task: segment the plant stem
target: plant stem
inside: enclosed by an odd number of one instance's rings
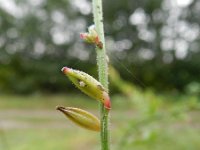
[[[108,92],[108,68],[107,61],[106,56],[107,58],[105,44],[104,32],[103,19],[102,4],[102,0],[92,0],[93,8],[94,21],[96,30],[103,45],[103,48],[101,49],[97,47],[96,49],[97,53],[97,60],[98,70],[99,80],[106,89]],[[110,144],[109,125],[109,113],[104,107],[102,103],[100,103],[101,124],[101,149],[104,150],[109,150],[110,148]]]

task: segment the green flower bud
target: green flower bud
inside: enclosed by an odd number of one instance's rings
[[[78,125],[84,128],[95,131],[100,131],[100,123],[99,119],[90,113],[84,110],[78,108],[68,107],[57,106],[56,109],[60,111],[68,118],[73,122]]]
[[[84,72],[72,69],[67,67],[63,67],[62,70],[62,71],[75,85],[77,87],[84,93],[93,98],[97,100],[99,100],[103,103],[105,108],[109,109],[111,108],[111,104],[109,96],[105,89],[101,84],[101,83],[96,80],[96,79]]]
[[[88,32],[84,33],[80,33],[80,38],[84,40],[86,42],[92,44],[94,44],[101,49],[103,48],[103,43],[101,42],[97,33],[94,25],[92,25],[88,28]]]

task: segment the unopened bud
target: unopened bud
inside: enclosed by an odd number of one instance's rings
[[[95,131],[100,131],[100,122],[98,118],[92,114],[84,110],[78,108],[68,107],[57,106],[56,109],[62,112],[65,116],[78,125],[84,128]]]
[[[96,26],[92,25],[88,28],[88,32],[86,33],[80,33],[80,38],[84,40],[86,42],[92,44],[94,44],[101,49],[103,48],[103,44],[100,40],[96,30],[95,31],[95,27]]]
[[[96,80],[96,79],[84,72],[72,69],[67,67],[63,67],[62,70],[62,71],[75,85],[77,87],[84,93],[93,98],[97,100],[99,100],[103,103],[105,108],[109,110],[110,108],[111,110],[111,105],[110,98],[104,87],[103,87],[101,83]]]

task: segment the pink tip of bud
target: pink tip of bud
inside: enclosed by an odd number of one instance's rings
[[[60,70],[65,74],[67,74],[70,70],[70,68],[66,67],[64,67]]]
[[[80,33],[80,37],[81,39],[85,39],[87,36],[87,34],[85,33]]]
[[[104,107],[108,110],[112,109],[111,108],[111,103],[109,95],[105,92],[103,93],[104,95],[104,99],[105,97],[104,102]]]
[[[111,103],[110,98],[108,99],[106,99],[104,103],[104,107],[108,110],[112,109],[111,108]]]

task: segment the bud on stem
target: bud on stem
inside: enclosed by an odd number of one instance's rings
[[[77,87],[84,93],[93,98],[97,100],[100,100],[103,104],[104,102],[104,107],[109,110],[110,108],[111,110],[111,105],[110,98],[104,87],[101,84],[101,83],[96,80],[96,79],[89,75],[84,72],[72,69],[67,67],[63,67],[62,70],[62,71],[75,85]]]
[[[84,128],[95,131],[100,131],[100,123],[99,119],[90,113],[84,110],[78,108],[68,107],[57,106],[56,109],[62,112],[65,116],[78,125]]]
[[[84,40],[86,42],[92,44],[94,44],[101,49],[103,48],[103,44],[100,40],[98,35],[95,29],[95,27],[96,26],[92,25],[88,28],[88,32],[84,33],[80,33],[80,38]]]

